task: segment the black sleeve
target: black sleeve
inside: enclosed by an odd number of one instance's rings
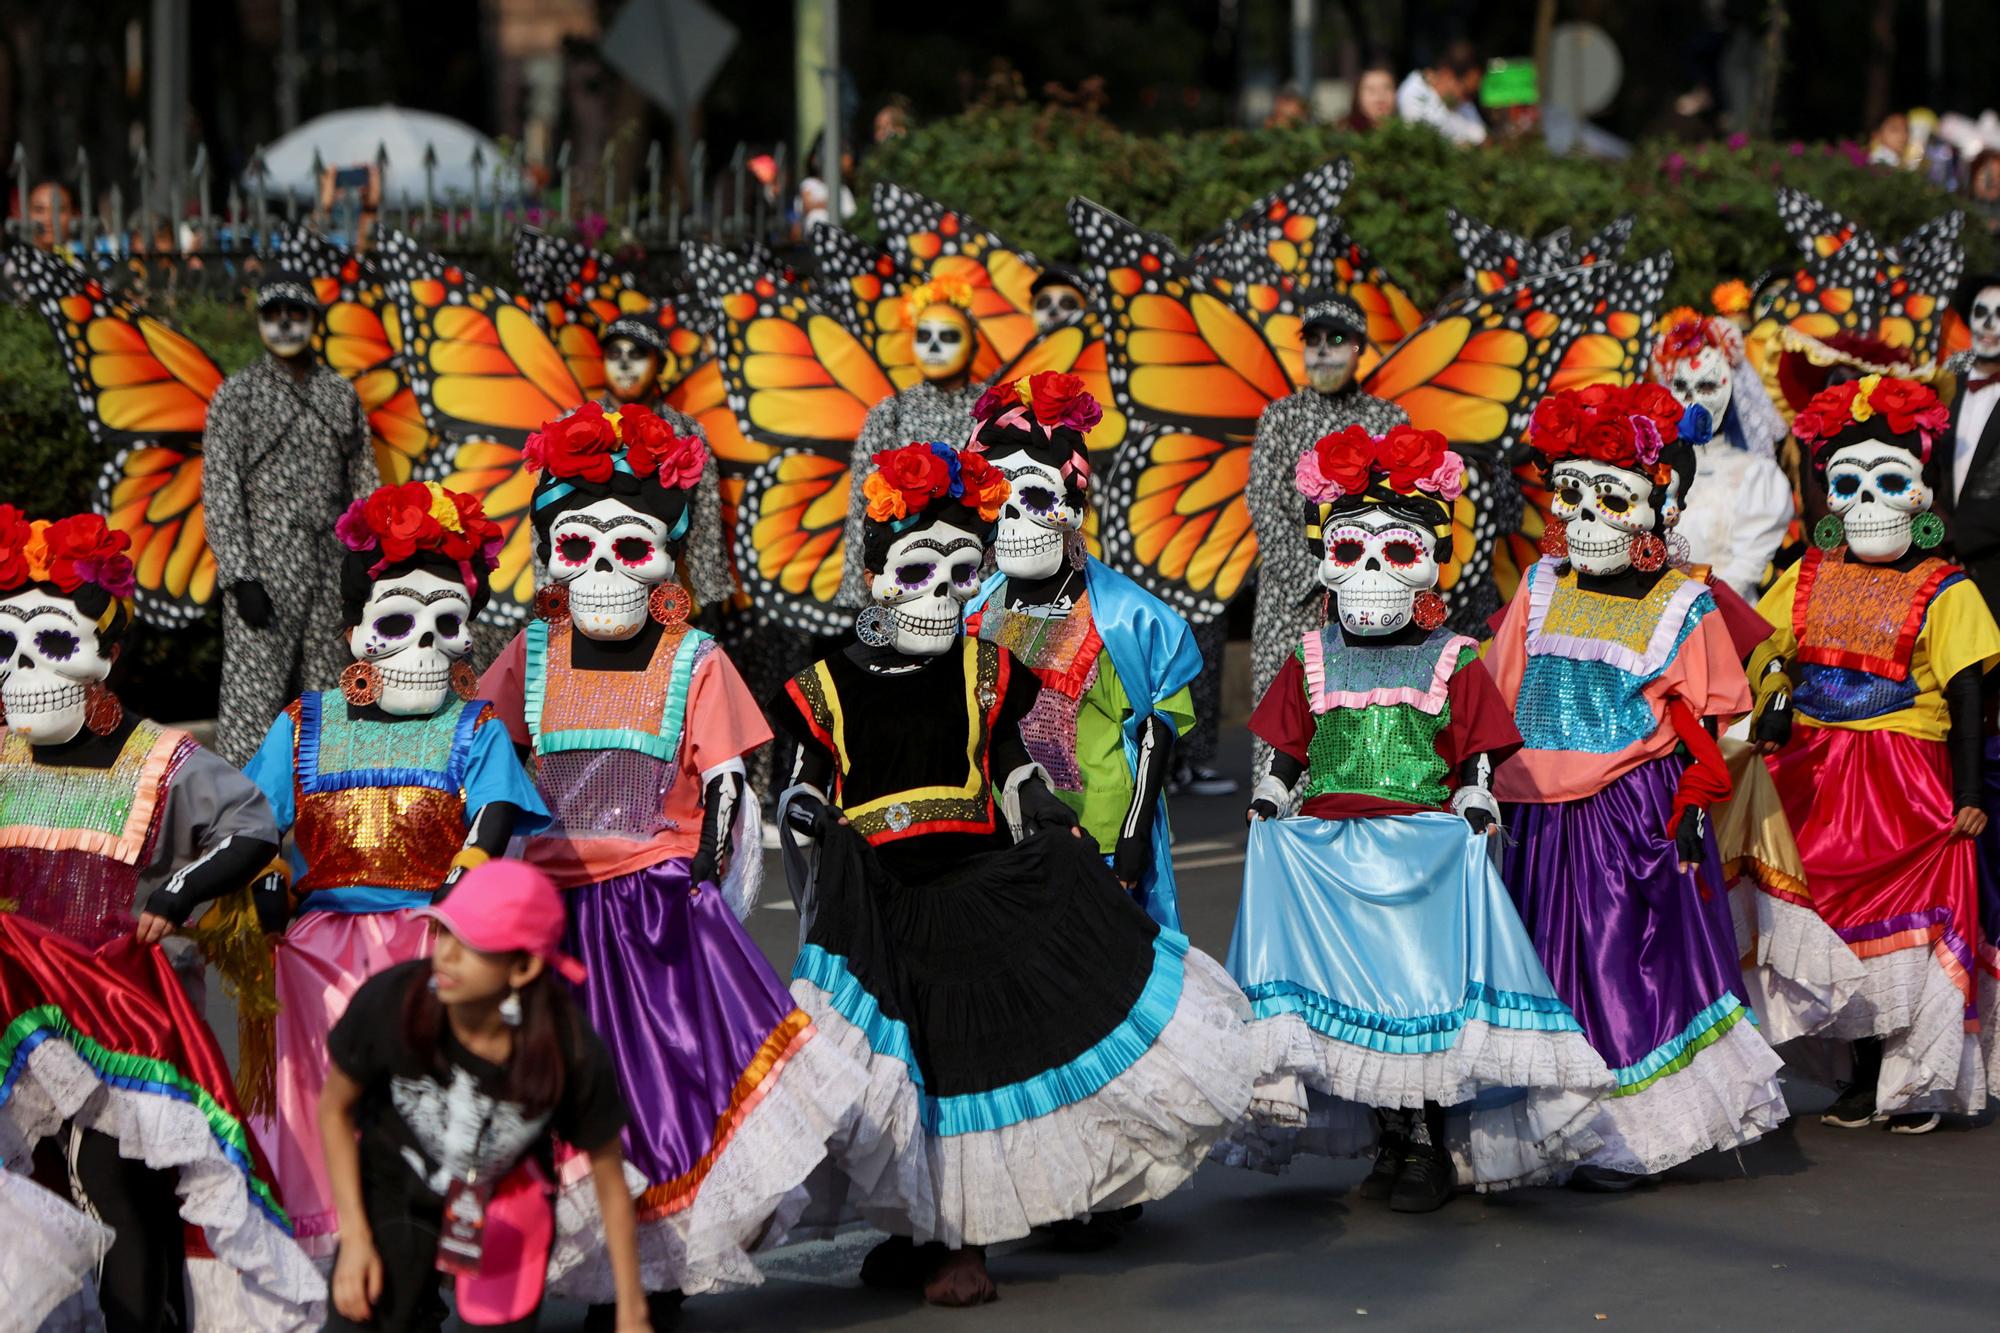
[[[992,738],[992,775],[996,784],[1004,782],[1008,775],[1031,761],[1021,736],[1021,723],[1033,708],[1039,696],[1041,685],[1034,673],[1018,660],[1010,658],[1007,686]]]
[[[618,1136],[629,1120],[629,1112],[621,1094],[612,1062],[604,1043],[579,1015],[577,1040],[572,1044],[562,1100],[551,1120],[551,1132],[565,1143],[585,1153],[599,1150]]]
[[[330,1062],[355,1082],[366,1086],[391,1076],[402,1041],[404,1004],[410,988],[420,972],[428,974],[428,960],[417,960],[392,967],[369,978],[354,994],[342,1016],[328,1035],[327,1048]]]
[[[772,725],[790,737],[802,748],[831,757],[830,752],[821,737],[815,733],[810,720],[802,711],[789,690],[789,681],[765,703],[765,714]]]
[[[1983,808],[1984,783],[1982,686],[1984,673],[1978,664],[1961,669],[1947,684],[1945,690],[1950,723],[1947,752],[1951,766],[1955,809]]]

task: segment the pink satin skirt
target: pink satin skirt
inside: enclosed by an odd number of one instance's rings
[[[299,1243],[315,1258],[333,1254],[337,1244],[337,1220],[321,1146],[317,1111],[328,1065],[327,1036],[362,983],[375,972],[429,955],[429,922],[408,909],[370,913],[312,912],[293,922],[277,947],[275,971],[279,1011],[276,1022],[276,1123],[259,1127]]]

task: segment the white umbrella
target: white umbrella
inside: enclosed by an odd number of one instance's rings
[[[262,187],[267,195],[317,198],[321,186],[313,171],[315,154],[325,168],[365,168],[375,164],[379,153],[386,153],[387,165],[382,194],[387,201],[422,201],[427,154],[436,155],[431,177],[434,200],[469,199],[474,189],[474,155],[480,155],[476,184],[481,201],[491,198],[498,172],[502,195],[518,194],[518,179],[497,142],[459,120],[425,111],[386,105],[342,110],[316,117],[260,150],[263,167]],[[253,170],[244,173],[244,187],[254,193],[260,184]]]

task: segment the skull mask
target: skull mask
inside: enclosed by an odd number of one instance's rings
[[[604,348],[604,365],[606,381],[613,396],[621,403],[643,401],[652,396],[657,383],[660,369],[659,357],[653,350],[630,338],[615,337],[608,340]]]
[[[1037,332],[1077,324],[1084,318],[1085,302],[1082,293],[1075,287],[1065,283],[1048,283],[1034,293],[1031,305],[1031,315]]]
[[[1434,536],[1412,524],[1408,519],[1376,507],[1331,519],[1324,532],[1324,555],[1317,573],[1322,584],[1334,594],[1341,625],[1350,633],[1366,636],[1391,635],[1411,622],[1416,595],[1435,586],[1439,574]]]
[[[1652,501],[1653,481],[1645,474],[1590,459],[1560,461],[1554,468],[1552,514],[1565,524],[1570,564],[1584,573],[1597,576],[1617,575],[1631,566],[1633,538],[1656,530],[1658,516]]]
[[[1974,296],[1970,309],[1971,350],[1975,361],[1990,363],[2000,361],[2000,286],[1988,286],[1980,289]]]
[[[1932,496],[1922,480],[1921,460],[1906,449],[1875,439],[1838,447],[1828,458],[1826,477],[1829,510],[1842,521],[1845,541],[1853,555],[1864,562],[1883,563],[1897,560],[1910,548],[1914,516],[1930,509]]]
[[[969,368],[973,352],[972,332],[967,317],[954,306],[934,304],[925,308],[916,318],[912,332],[914,356],[921,374],[929,381],[948,381],[964,375]]]
[[[1023,450],[993,458],[991,462],[1010,482],[1011,492],[1001,512],[995,541],[996,559],[1001,572],[1011,579],[1034,580],[1049,578],[1060,569],[1065,558],[1065,544],[1069,534],[1080,531],[1086,518],[1082,506],[1069,504],[1069,489],[1057,468],[1038,461]]]
[[[961,634],[964,605],[978,592],[984,543],[977,535],[942,521],[914,529],[897,538],[886,551],[882,571],[871,576],[870,589],[874,603],[888,609],[892,617],[895,651],[907,656],[935,656],[948,650]]]
[[[89,687],[106,679],[113,661],[102,650],[95,624],[70,601],[30,587],[0,602],[0,703],[4,703],[7,726],[35,746],[61,744],[75,737],[85,722]]]
[[[260,338],[269,352],[280,359],[290,359],[299,355],[309,346],[315,325],[313,313],[304,306],[292,301],[275,301],[259,309],[257,319]]]
[[[548,563],[550,575],[568,589],[570,618],[577,631],[596,640],[625,640],[637,635],[649,616],[648,601],[652,589],[672,576],[675,564],[667,546],[667,533],[662,521],[608,497],[562,514],[550,529]]]
[[[1733,367],[1724,349],[1704,345],[1673,363],[1666,386],[1683,408],[1698,405],[1706,410],[1714,429],[1719,433],[1732,397],[1733,385]]]
[[[382,683],[380,707],[395,716],[430,716],[443,706],[450,691],[450,676],[454,664],[468,655],[472,646],[470,631],[471,598],[462,583],[423,569],[389,574],[373,583],[359,623],[348,631],[349,648],[356,660],[376,665]]]
[[[1304,369],[1308,383],[1316,392],[1329,395],[1342,392],[1352,380],[1359,353],[1359,342],[1354,336],[1339,328],[1325,323],[1316,323],[1306,328],[1302,335]]]

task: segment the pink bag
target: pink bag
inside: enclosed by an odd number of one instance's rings
[[[485,1212],[478,1274],[457,1275],[454,1280],[457,1313],[462,1323],[472,1326],[501,1325],[525,1318],[542,1300],[554,1230],[554,1210],[550,1202],[551,1183],[532,1156],[515,1167],[496,1187]]]

